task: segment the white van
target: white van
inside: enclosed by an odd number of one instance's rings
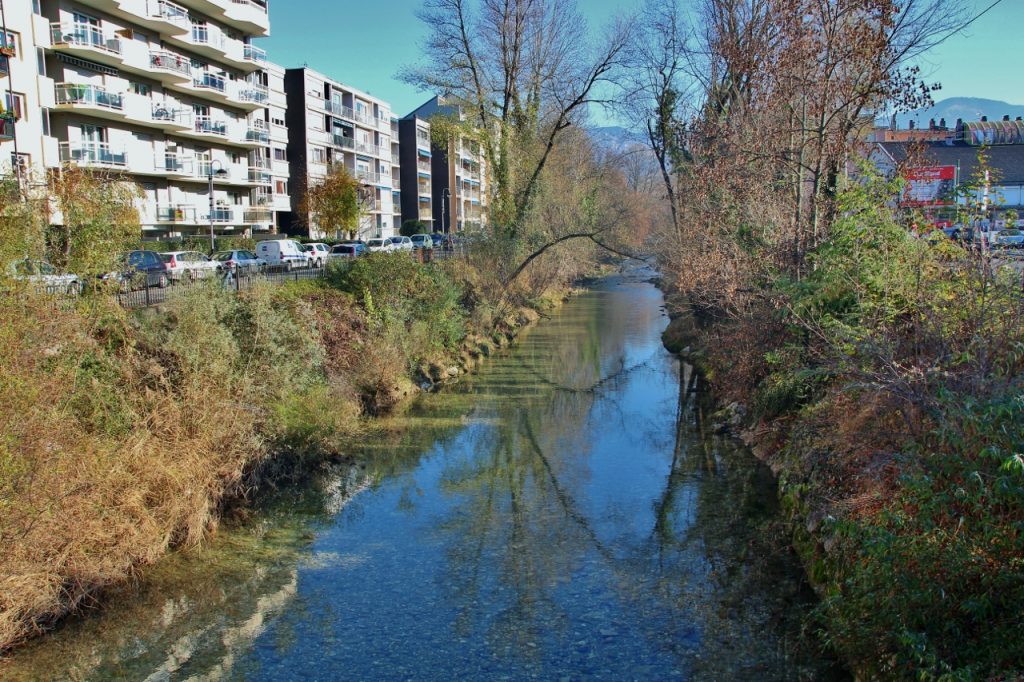
[[[309,256],[297,241],[289,239],[264,240],[257,244],[256,251],[257,256],[265,260],[269,266],[274,267],[283,266],[287,271],[297,267],[307,267],[309,263]]]

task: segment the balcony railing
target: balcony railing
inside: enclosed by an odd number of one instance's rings
[[[269,144],[269,131],[266,122],[261,120],[251,120],[248,125],[246,137],[247,141]]]
[[[233,210],[229,207],[217,207],[207,212],[207,219],[212,222],[217,223],[229,223],[233,221]]]
[[[355,109],[354,116],[355,120],[371,126],[375,125],[376,120],[371,112],[361,109]]]
[[[353,138],[344,136],[336,133],[332,135],[333,145],[348,149],[354,149],[355,145],[355,142]]]
[[[166,153],[161,155],[157,155],[155,159],[155,169],[180,175],[191,175],[194,167],[194,158],[172,153]]]
[[[247,6],[261,12],[266,13],[268,11],[266,3],[253,0],[231,0],[233,5]]]
[[[247,223],[263,223],[272,222],[273,218],[272,210],[265,208],[246,208],[243,213],[243,220]]]
[[[327,111],[335,115],[350,119],[355,119],[355,114],[352,108],[345,106],[338,102],[328,101],[324,103]]]
[[[184,127],[190,126],[193,114],[192,110],[172,108],[165,103],[158,102],[153,104],[152,115],[153,121],[174,123]]]
[[[149,3],[149,15],[155,18],[159,18],[172,23],[180,25],[186,29],[190,23],[188,10],[172,2],[165,0],[156,0],[158,1]]]
[[[108,92],[103,88],[94,85],[60,83],[55,86],[57,105],[88,105],[106,109],[122,111],[124,104],[122,95]]]
[[[399,155],[394,154],[391,155],[392,165],[396,166],[400,165],[400,159]]]
[[[195,124],[194,128],[197,133],[210,134],[222,136],[227,136],[227,126],[224,121],[214,120],[209,116],[197,116],[195,120]]]
[[[430,196],[432,188],[433,187],[428,183],[418,183],[418,190],[420,195]]]
[[[356,174],[357,179],[365,182],[377,184],[381,184],[382,177],[379,173],[362,170],[358,170]]]
[[[100,28],[89,24],[77,23],[52,23],[51,28],[51,38],[54,45],[66,45],[91,48],[118,55],[122,52],[120,40],[115,37],[105,35]]]
[[[65,142],[60,144],[60,158],[62,162],[74,162],[84,165],[88,165],[122,167],[126,166],[126,154],[122,151],[113,151],[108,143],[101,143],[79,142],[77,143]]]
[[[424,173],[431,173],[431,164],[427,162],[417,161],[417,167],[418,171]]]
[[[193,85],[198,88],[214,90],[220,92],[226,92],[226,81],[224,77],[209,73],[203,73],[193,79]]]
[[[381,156],[382,154],[381,148],[375,145],[361,142],[356,142],[355,147],[356,151],[366,154],[376,156]]]
[[[262,168],[258,166],[251,166],[248,171],[249,183],[268,184],[272,184],[272,178],[270,170],[266,168]]]
[[[426,149],[430,149],[430,140],[428,135],[417,132],[417,142],[418,146]]]
[[[257,63],[265,63],[267,60],[267,52],[264,50],[255,46],[248,44],[244,46],[244,58],[245,60]]]
[[[269,100],[269,92],[264,88],[258,86],[248,85],[239,94],[239,98],[241,101],[259,104],[266,104]]]
[[[196,222],[196,218],[195,207],[191,205],[158,205],[156,208],[156,221],[160,223],[192,223]]]
[[[155,50],[150,52],[150,67],[165,71],[169,71],[187,76],[191,74],[191,65],[190,60],[180,55],[171,52],[159,50]]]

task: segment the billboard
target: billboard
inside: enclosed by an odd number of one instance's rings
[[[955,203],[954,191],[956,187],[956,166],[942,166],[909,168],[902,173],[906,183],[902,205],[909,207],[921,207],[951,205]]]

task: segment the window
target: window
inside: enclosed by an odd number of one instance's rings
[[[283,127],[286,125],[284,119],[278,118],[272,118],[271,121],[273,125]]]
[[[0,47],[4,48],[10,53],[5,56],[15,57],[21,53],[19,37],[16,33],[9,31],[3,34],[0,34]]]
[[[288,195],[288,190],[287,181],[283,180],[275,180],[274,193],[277,195]]]
[[[312,157],[314,162],[322,164],[326,163],[327,159],[324,148],[314,147],[312,150]]]
[[[151,91],[149,85],[142,83],[132,82],[130,86],[132,92],[137,95],[149,96]]]
[[[17,177],[22,178],[27,178],[31,167],[31,158],[29,154],[23,153],[11,153],[11,163]]]
[[[275,161],[286,161],[286,150],[281,148],[273,148],[273,157]]]
[[[20,120],[23,116],[24,108],[24,96],[20,94],[7,92],[4,96],[3,106],[6,112],[13,112],[15,118]]]

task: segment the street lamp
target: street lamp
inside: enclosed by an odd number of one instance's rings
[[[451,194],[450,189],[445,187],[442,194],[442,232],[446,234],[450,233],[450,229],[446,229],[446,219],[447,209]]]
[[[214,217],[215,204],[213,180],[215,175],[219,178],[227,177],[228,173],[223,167],[219,160],[211,160],[208,165],[208,180],[209,202],[209,223],[211,250],[211,255],[215,250]]]

